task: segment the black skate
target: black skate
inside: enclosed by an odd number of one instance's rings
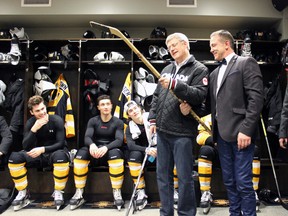
[[[70,206],[70,210],[73,210],[81,206],[85,203],[85,201],[82,195],[83,193],[83,189],[81,189],[77,188],[75,193],[74,195],[69,202]]]
[[[25,207],[29,204],[30,204],[29,196],[30,198],[30,196],[26,189],[25,190],[21,190],[19,191],[17,196],[16,197],[13,201],[12,204],[14,211],[17,211]]]
[[[201,197],[200,206],[202,209],[203,207],[203,214],[208,214],[211,208],[211,204],[213,200],[212,197],[212,195],[210,191],[204,191]]]

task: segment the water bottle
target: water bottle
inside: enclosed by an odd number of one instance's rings
[[[152,163],[155,161],[155,157],[154,157],[151,155],[148,156],[148,161]]]

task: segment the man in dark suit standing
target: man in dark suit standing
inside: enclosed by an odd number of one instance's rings
[[[260,69],[256,61],[251,57],[244,57],[236,55],[234,51],[234,40],[232,35],[226,30],[220,30],[210,34],[210,50],[216,60],[222,62],[210,75],[210,91],[213,137],[214,140],[217,144],[222,170],[224,185],[226,186],[230,207],[230,216],[234,216],[247,215],[252,216],[256,215],[256,201],[252,181],[252,165],[255,142],[256,137],[259,136],[258,131],[258,123],[263,104],[263,83]]]

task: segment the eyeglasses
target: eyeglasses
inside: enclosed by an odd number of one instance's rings
[[[179,40],[181,41],[178,41],[174,43],[167,47],[169,49],[167,49],[169,52],[174,48],[178,46],[179,42],[182,42],[184,40]]]

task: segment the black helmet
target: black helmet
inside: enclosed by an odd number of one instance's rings
[[[11,37],[11,33],[10,35],[9,29],[0,29],[0,39],[10,39]]]
[[[93,31],[89,30],[88,29],[85,33],[84,31],[83,38],[96,38],[96,36]]]
[[[288,7],[288,3],[287,0],[272,0],[272,3],[275,9],[276,9],[280,12],[286,8],[287,5]]]
[[[164,38],[164,40],[167,36],[167,31],[165,27],[157,27],[155,28],[154,28],[150,35],[150,38]]]
[[[121,30],[121,32],[126,38],[130,38],[130,36],[128,32],[124,30]]]
[[[109,31],[102,31],[101,36],[101,38],[113,38],[116,36],[113,34]]]

